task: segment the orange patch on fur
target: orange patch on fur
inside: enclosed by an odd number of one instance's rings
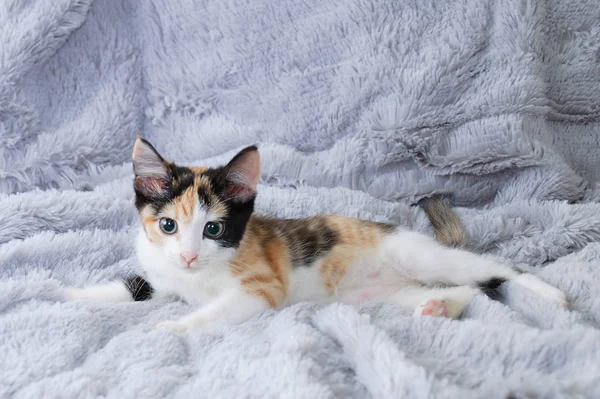
[[[209,169],[208,167],[198,166],[189,166],[188,168],[198,175],[203,173],[207,171]]]
[[[162,243],[164,236],[159,229],[157,219],[149,217],[143,219],[143,224],[148,240],[153,243]]]
[[[242,287],[248,294],[257,296],[263,299],[272,307],[278,306],[284,301],[286,294],[286,288],[283,281],[287,284],[287,272],[284,278],[279,276],[277,270],[284,270],[285,265],[278,263],[283,261],[283,255],[278,252],[279,249],[285,249],[284,245],[280,243],[281,248],[276,248],[277,244],[270,249],[268,243],[278,242],[277,240],[273,241],[267,239],[266,232],[255,229],[252,225],[248,225],[248,233],[244,237],[234,258],[230,263],[230,271],[233,276],[239,276]],[[277,256],[273,257],[276,252]]]
[[[330,227],[339,233],[340,240],[340,244],[345,245],[352,245],[352,246],[365,248],[372,247],[378,244],[385,234],[377,223],[346,217],[334,215],[328,215],[326,219]]]
[[[330,295],[334,295],[340,282],[345,275],[350,265],[356,257],[356,251],[347,246],[337,246],[323,259],[320,270],[320,275],[327,290]]]
[[[260,284],[258,285],[271,283],[274,279],[274,277],[269,275],[254,275],[252,276],[243,278],[240,283],[243,285]]]
[[[360,237],[360,226],[357,225],[352,223],[348,223],[347,220],[344,224],[344,226],[346,233],[346,239],[348,244],[354,245],[358,245],[362,244]]]
[[[155,216],[150,206],[147,206],[140,211],[140,215],[142,220],[142,224],[149,241],[153,243],[162,243],[164,236],[160,230],[157,223],[158,219]]]
[[[197,194],[197,189],[195,184],[186,189],[184,193],[175,199],[175,205],[176,219],[185,222],[190,222],[196,202]]]
[[[360,231],[359,236],[364,245],[370,246],[374,246],[380,238],[380,234],[377,228],[365,225],[360,227]]]
[[[240,248],[236,254],[236,256],[230,263],[230,270],[233,276],[238,276],[248,272],[253,272],[258,271],[254,265],[261,261],[260,257],[258,253],[257,248],[252,248],[244,247],[240,246]]]
[[[199,175],[195,178],[196,193],[199,190],[203,191],[209,197],[210,207],[210,212],[216,216],[221,217],[227,215],[229,210],[227,206],[214,194],[212,185],[210,181],[207,176]]]
[[[246,293],[263,298],[272,308],[282,304],[288,292],[292,258],[294,253],[302,249],[302,236],[297,234],[290,236],[284,228],[290,226],[286,221],[276,222],[267,218],[252,217],[249,222],[246,232],[234,257],[230,264],[230,270],[233,276],[238,276]],[[339,285],[356,259],[374,248],[386,234],[386,225],[339,216],[330,215],[312,218],[306,221],[306,234],[313,234],[316,229],[321,229],[323,218],[328,227],[337,233],[337,242],[321,256],[320,274],[322,282],[330,295],[335,295]],[[291,225],[291,229],[299,227],[297,223]]]
[[[335,295],[338,286],[352,264],[358,257],[377,246],[385,234],[381,227],[376,223],[340,216],[331,215],[327,217],[327,221],[330,227],[338,233],[339,237],[339,243],[325,256],[321,265],[320,274],[324,284],[330,295]]]
[[[265,248],[265,257],[267,262],[275,275],[275,278],[280,282],[283,289],[286,294],[289,284],[289,269],[291,260],[288,248],[285,245],[280,239],[274,239],[269,242]]]

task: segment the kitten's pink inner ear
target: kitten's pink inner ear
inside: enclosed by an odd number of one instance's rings
[[[149,143],[143,140],[138,136],[134,146],[133,155],[132,153],[135,178],[134,184],[136,188],[148,195],[158,194],[167,188],[170,180],[169,172],[166,164],[163,159]]]
[[[139,177],[135,177],[134,184],[137,189],[143,192],[148,195],[158,194],[166,190],[168,186],[168,182],[162,179],[147,177],[141,177],[137,176]]]
[[[243,201],[250,199],[255,194],[260,176],[260,156],[257,148],[243,150],[226,166],[226,179],[228,183],[225,189],[225,195],[235,198],[236,200]]]

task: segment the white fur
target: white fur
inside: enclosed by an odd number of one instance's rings
[[[207,222],[218,220],[215,215],[210,215],[197,199],[192,221],[189,225],[178,224],[178,238],[174,235],[166,237],[166,245],[151,243],[144,232],[140,231],[136,247],[139,259],[146,273],[146,279],[157,292],[168,293],[175,295],[194,305],[199,306],[199,309],[176,321],[166,321],[159,323],[156,327],[174,332],[183,332],[217,323],[237,324],[269,308],[264,301],[243,293],[239,280],[231,275],[228,263],[235,253],[235,249],[219,247],[213,240],[203,237],[203,231]],[[180,257],[180,253],[188,251],[197,253],[199,258],[188,266]]]
[[[439,283],[457,285],[471,285],[477,282],[482,282],[494,277],[500,277],[508,279],[512,279],[518,276],[517,272],[491,258],[479,255],[463,250],[442,246],[431,237],[409,230],[400,229],[395,233],[390,235],[383,240],[379,250],[381,262],[395,269],[398,275],[406,279],[432,283]]]
[[[567,300],[565,294],[561,291],[554,287],[546,283],[536,276],[529,274],[522,274],[515,278],[514,282],[527,288],[534,292],[538,295],[547,299],[563,307],[567,308]]]
[[[123,282],[116,281],[110,283],[82,288],[67,288],[63,294],[65,300],[88,300],[108,302],[126,302],[133,301],[132,295],[126,287]]]
[[[288,294],[284,303],[285,306],[303,301],[316,301],[321,302],[328,301],[330,298],[325,286],[321,281],[320,272],[320,267],[321,261],[317,261],[310,265],[303,267],[298,267],[291,271],[289,278],[289,285]]]
[[[227,291],[234,289],[239,286],[239,281],[232,276],[229,270],[228,262],[235,253],[235,249],[219,247],[213,240],[203,237],[203,230],[207,222],[218,220],[215,216],[209,213],[196,201],[193,219],[189,225],[179,224],[177,233],[180,237],[173,235],[165,237],[166,241],[164,245],[150,242],[142,229],[138,235],[136,246],[137,254],[146,274],[146,278],[156,291],[167,292],[177,296],[194,305],[203,305]],[[179,254],[190,251],[198,254],[198,258],[188,266]]]
[[[328,294],[320,274],[321,259],[311,265],[295,267],[289,275],[289,291],[283,306],[306,300],[324,302],[335,301],[356,304],[369,300],[385,300],[422,314],[429,300],[445,301],[448,317],[458,317],[474,296],[481,293],[476,284],[498,277],[513,281],[562,306],[567,304],[563,293],[533,275],[519,274],[510,268],[488,257],[477,255],[467,251],[442,246],[432,238],[414,231],[399,229],[386,237],[377,248],[365,252],[351,264],[333,296]],[[167,236],[165,245],[153,244],[141,230],[137,240],[137,253],[148,280],[159,297],[175,295],[200,308],[179,320],[159,323],[156,327],[175,332],[185,332],[217,323],[238,324],[269,308],[262,299],[244,293],[238,279],[231,275],[228,263],[236,250],[218,247],[212,240],[202,238],[202,232],[206,223],[215,219],[197,203],[192,224],[178,226],[179,237]],[[115,301],[131,301],[131,296],[122,284],[112,283],[107,285],[68,291],[68,299],[81,298]],[[185,250],[199,253],[198,259],[189,266],[181,260],[179,254]],[[436,285],[450,286],[436,289]]]
[[[374,299],[390,301],[412,310],[429,299],[444,300],[448,303],[448,317],[458,317],[473,296],[481,292],[475,285],[494,278],[503,278],[521,285],[565,308],[567,302],[564,293],[530,274],[519,274],[508,266],[500,263],[492,258],[475,254],[467,251],[443,246],[430,237],[414,231],[399,229],[396,232],[387,236],[375,251],[366,253],[351,265],[347,274],[340,285],[336,298],[344,302],[351,303]],[[441,284],[457,286],[444,288],[419,287],[420,283],[432,286]]]
[[[204,226],[210,221],[217,221],[218,217],[207,212],[205,208],[196,201],[192,222],[188,224],[178,222],[176,234],[164,236],[165,244],[155,244],[148,241],[144,232],[140,232],[137,243],[137,250],[139,257],[143,257],[142,263],[145,268],[158,269],[158,273],[171,268],[166,265],[173,265],[188,272],[206,271],[207,268],[212,268],[216,265],[221,265],[230,260],[234,253],[232,249],[221,248],[216,242],[203,236]],[[185,252],[198,253],[198,258],[189,265],[179,256]],[[159,214],[158,219],[163,216],[168,216]]]
[[[156,327],[168,330],[172,332],[181,333],[204,327],[213,326],[216,324],[227,324],[229,325],[238,324],[245,321],[254,315],[260,314],[270,307],[263,300],[245,293],[238,287],[225,292],[197,310],[176,321],[167,321],[159,323]]]

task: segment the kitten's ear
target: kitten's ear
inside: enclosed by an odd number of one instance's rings
[[[257,185],[260,177],[260,157],[259,152],[256,146],[250,146],[240,151],[224,168],[224,173],[223,177],[226,181],[226,185],[224,191],[225,196],[232,199],[236,202],[245,202],[255,197]]]
[[[135,189],[148,196],[152,196],[159,195],[167,189],[170,183],[171,177],[167,163],[150,143],[139,136],[137,136],[132,156],[133,160],[133,167],[135,176],[134,185]]]

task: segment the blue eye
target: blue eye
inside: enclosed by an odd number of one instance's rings
[[[205,236],[212,239],[215,239],[219,237],[223,234],[224,230],[224,225],[220,222],[209,222],[205,225],[204,234]]]
[[[167,218],[161,218],[159,221],[159,225],[161,230],[166,234],[174,234],[177,230],[177,224],[173,219]]]

